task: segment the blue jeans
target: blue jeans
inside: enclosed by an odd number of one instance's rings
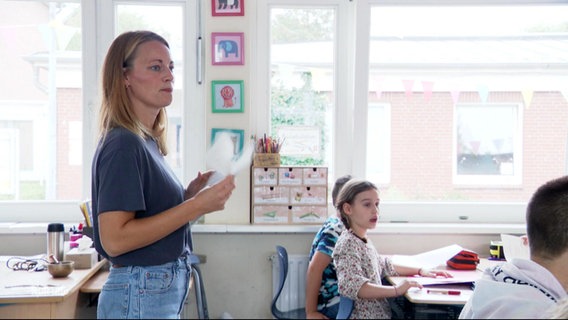
[[[97,315],[97,319],[126,319],[133,318],[140,319],[144,318],[159,319],[179,319],[187,296],[190,276],[192,271],[189,260],[185,255],[175,261],[155,266],[141,266],[111,267],[109,276],[99,296]]]

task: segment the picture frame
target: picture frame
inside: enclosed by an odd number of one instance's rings
[[[244,145],[244,130],[236,129],[216,128],[212,128],[211,131],[211,146],[215,142],[215,138],[218,133],[225,132],[229,133],[234,144],[234,148],[233,153],[235,157],[242,153]]]
[[[213,65],[244,65],[244,32],[213,32],[211,35],[211,56]]]
[[[245,0],[211,0],[212,16],[244,16],[244,12]]]
[[[244,113],[244,80],[213,80],[211,83],[211,88],[212,110],[213,113]]]

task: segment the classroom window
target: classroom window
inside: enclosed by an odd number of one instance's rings
[[[82,195],[82,145],[75,140],[82,122],[82,78],[81,5],[75,1],[0,1],[0,10],[5,13],[0,24],[0,59],[4,76],[0,78],[2,93],[0,100],[0,139],[4,156],[0,157],[0,200],[61,200],[80,199]],[[26,14],[5,14],[18,12]]]
[[[0,22],[0,63],[6,76],[0,79],[3,90],[0,99],[0,148],[5,151],[0,160],[0,221],[69,221],[77,218],[79,202],[90,196],[90,166],[98,135],[98,122],[100,71],[108,46],[117,35],[127,30],[150,29],[164,36],[169,43],[175,66],[174,73],[175,79],[173,103],[167,109],[169,123],[167,160],[182,182],[198,160],[183,161],[186,150],[206,136],[185,135],[186,126],[200,122],[189,117],[188,113],[195,114],[203,103],[203,95],[196,92],[197,81],[187,81],[184,77],[190,72],[196,72],[197,57],[186,55],[188,51],[196,52],[198,6],[193,0],[173,0],[166,2],[126,1],[102,0],[98,1],[60,0],[0,0],[0,11],[5,13],[22,12],[26,14],[4,14]],[[187,96],[191,96],[195,103],[184,105]]]
[[[251,118],[250,134],[288,135],[282,150],[285,163],[329,166],[330,180],[347,172],[379,183],[383,208],[381,219],[389,221],[523,221],[522,209],[503,215],[492,212],[511,203],[523,205],[538,186],[545,181],[567,173],[568,109],[566,82],[568,47],[568,5],[557,1],[478,1],[362,0],[254,0],[243,18],[251,26],[245,34],[248,51],[245,67],[222,67],[245,78],[248,96],[244,115]],[[0,61],[4,75],[0,103],[0,149],[5,151],[0,160],[0,218],[22,221],[24,213],[35,212],[27,220],[53,219],[53,214],[76,212],[75,202],[89,196],[90,158],[95,147],[98,73],[105,53],[114,36],[123,30],[149,26],[168,35],[176,65],[175,104],[168,108],[170,154],[167,159],[179,175],[194,176],[188,171],[202,169],[209,125],[203,96],[208,91],[194,82],[195,18],[187,12],[199,11],[195,0],[154,1],[0,0],[0,12],[26,12],[22,15],[6,14],[0,20]],[[478,137],[462,140],[465,128],[477,132]],[[483,116],[488,137],[479,138]],[[68,201],[67,212],[51,201]],[[211,17],[213,26],[229,18]],[[478,140],[477,152],[487,150],[485,158],[473,152]],[[478,209],[489,202],[492,210]],[[494,148],[481,148],[491,140]],[[144,7],[160,14],[148,15]]]
[[[445,205],[455,212],[455,221],[467,205],[490,203],[498,206],[507,203],[525,203],[540,184],[552,178],[566,174],[568,106],[565,84],[566,56],[568,52],[568,5],[547,3],[517,4],[505,1],[488,5],[462,1],[458,4],[413,1],[389,2],[370,0],[369,5],[368,68],[359,68],[367,73],[368,85],[366,93],[369,119],[365,119],[368,131],[375,130],[371,124],[379,125],[385,117],[373,111],[377,103],[390,104],[390,153],[383,152],[377,157],[390,158],[389,168],[390,180],[384,183],[372,173],[387,162],[368,159],[366,176],[381,183],[382,203],[398,203],[405,206],[429,203],[436,205],[435,210],[407,215],[403,221],[422,220],[418,215],[433,214]],[[367,154],[376,154],[377,139],[367,139]],[[398,220],[395,205],[385,219]],[[524,212],[518,211],[516,221],[523,221]],[[502,218],[496,213],[495,220]]]
[[[332,8],[313,8],[304,6],[294,7],[281,7],[275,6],[270,9],[270,127],[270,133],[284,141],[281,151],[281,160],[283,165],[301,165],[330,166],[333,141],[334,90],[335,67],[334,49],[336,44],[336,10]]]
[[[28,12],[24,15],[13,15],[0,23],[1,39],[6,49],[0,52],[6,74],[19,76],[2,78],[3,94],[0,101],[0,124],[3,146],[14,152],[0,160],[0,200],[78,200],[84,197],[82,185],[84,177],[83,164],[90,165],[90,159],[83,161],[82,52],[82,27],[81,4],[77,1],[0,1],[0,9],[4,12]],[[182,12],[179,5],[148,5],[132,2],[128,4],[114,4],[116,21],[115,36],[125,31],[143,29],[153,30],[168,39],[175,62],[175,82],[183,85],[183,43]],[[168,133],[169,153],[167,158],[175,172],[181,177],[183,162],[181,148],[183,135],[176,134],[182,126],[182,111],[183,99],[181,86],[176,86],[174,102],[168,108],[168,118],[171,128]],[[96,119],[86,119],[94,125]]]

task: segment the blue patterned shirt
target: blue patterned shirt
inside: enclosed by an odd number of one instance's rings
[[[314,238],[310,252],[309,259],[311,260],[317,250],[331,257],[339,236],[345,228],[341,221],[338,217],[334,216],[328,218],[317,233]],[[324,270],[318,297],[318,310],[321,310],[325,307],[329,307],[339,303],[339,298],[338,283],[335,265],[334,265],[333,260]]]

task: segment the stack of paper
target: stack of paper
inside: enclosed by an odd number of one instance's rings
[[[435,268],[441,266],[445,266],[447,261],[458,253],[464,249],[456,244],[448,246],[411,256],[399,255],[394,255],[392,258],[394,263],[399,265],[413,267],[431,268]]]

